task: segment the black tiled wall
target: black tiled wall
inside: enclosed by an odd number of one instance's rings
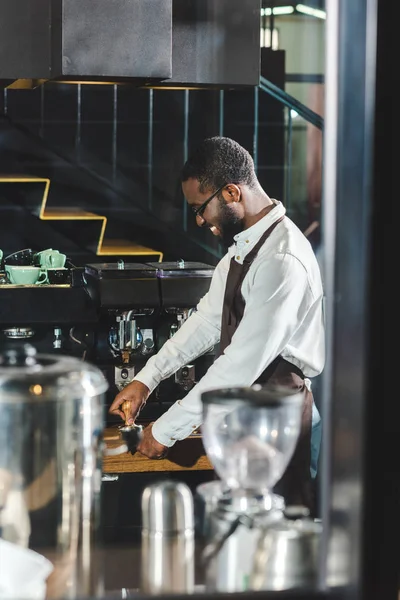
[[[164,251],[165,259],[187,258],[215,264],[223,252],[215,238],[207,231],[197,228],[185,209],[179,182],[179,172],[188,153],[204,137],[222,133],[235,139],[253,153],[255,136],[254,89],[224,91],[222,98],[220,90],[158,90],[138,89],[128,86],[77,85],[48,83],[33,90],[5,90],[2,99],[3,116],[0,120],[0,141],[1,173],[50,177],[51,183],[48,206],[75,207],[108,217],[107,237],[119,237]],[[59,240],[60,249],[69,249],[76,261],[92,259],[96,245],[96,226],[89,235],[88,228],[78,223],[49,221],[38,223],[39,191],[25,185],[13,186],[0,183],[0,246],[6,251],[34,245],[44,247],[38,239],[46,229],[49,233],[45,239]],[[261,183],[270,195],[283,199],[284,151],[283,106],[264,93],[259,93],[258,124],[258,171]],[[9,229],[10,222],[18,222],[11,235]]]

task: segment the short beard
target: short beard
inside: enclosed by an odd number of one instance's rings
[[[234,212],[230,206],[226,204],[224,200],[220,198],[220,211],[218,228],[220,229],[221,233],[221,243],[225,248],[229,248],[234,242],[234,236],[243,231],[243,224],[242,219],[236,216]]]

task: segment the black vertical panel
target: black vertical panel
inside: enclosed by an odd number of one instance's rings
[[[148,148],[149,108],[149,90],[133,88],[129,86],[119,86],[118,91],[118,125],[117,142],[118,146],[117,157],[118,170],[127,177],[133,178],[137,181],[143,184],[147,184]]]
[[[264,47],[259,50],[261,50],[261,75],[280,88],[284,90],[285,88],[285,64],[286,50],[274,50]]]
[[[258,116],[259,121],[258,142],[258,176],[261,184],[270,196],[283,201],[284,197],[285,153],[285,142],[284,105],[266,93],[260,90]],[[274,51],[268,48],[261,48],[261,74],[276,85],[284,90],[285,72],[285,51]]]
[[[160,200],[154,206],[155,212],[168,223],[178,223],[182,210],[179,200],[180,196],[179,175],[184,162],[185,94],[185,90],[154,90],[154,96],[153,181],[154,189],[159,195]]]
[[[82,85],[81,92],[81,129],[82,161],[87,166],[94,166],[98,162],[103,162],[110,167],[112,160],[112,148],[113,128],[114,108],[113,101],[114,89],[112,85],[97,86],[95,85]]]
[[[4,98],[4,91],[7,96],[7,113],[10,118],[16,121],[23,122],[28,126],[32,126],[33,127],[40,122],[41,108],[41,90],[40,87],[31,90],[13,89],[1,90],[0,96],[0,100]]]
[[[397,598],[400,586],[400,544],[399,540],[400,472],[398,453],[398,441],[400,437],[400,418],[396,377],[389,376],[397,370],[397,354],[388,351],[388,342],[392,339],[397,320],[397,252],[393,250],[394,205],[397,200],[396,186],[391,184],[393,180],[393,121],[389,117],[393,108],[393,59],[392,50],[396,45],[393,38],[395,16],[392,3],[378,0],[376,83],[375,87],[373,184],[371,213],[372,231],[369,253],[369,297],[370,319],[368,330],[369,346],[369,369],[366,392],[367,410],[365,423],[366,431],[365,458],[365,489],[363,531],[364,535],[363,551],[362,598],[369,600],[380,598]]]
[[[254,95],[253,88],[249,90],[226,90],[224,96],[224,135],[233,139],[243,146],[252,154],[253,152],[253,138],[254,128],[253,124],[254,116]]]
[[[74,153],[75,149],[77,114],[77,86],[54,84],[45,84],[43,103],[43,113],[44,119],[43,136],[47,143],[57,148],[61,149],[63,153]]]
[[[189,120],[189,151],[193,149],[205,138],[214,136],[219,134],[219,90],[190,90]]]
[[[188,151],[189,155],[204,138],[219,135],[220,103],[220,90],[190,90],[189,115],[188,138]],[[193,238],[206,245],[218,250],[219,243],[218,239],[206,228],[199,228],[193,215],[189,209],[187,216],[186,226],[188,234]]]

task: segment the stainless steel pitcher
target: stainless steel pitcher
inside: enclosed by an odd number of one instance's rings
[[[202,552],[202,564],[205,576],[206,591],[211,593],[220,592],[242,592],[250,589],[250,577],[252,572],[254,556],[260,533],[265,525],[283,518],[284,501],[282,497],[273,494],[259,495],[248,494],[238,495],[229,491],[219,498],[215,507],[209,514],[207,526],[207,542]]]
[[[318,560],[322,531],[321,523],[308,518],[291,519],[285,518],[268,524],[261,532],[254,556],[253,571],[250,580],[250,589],[258,591],[262,590],[277,591],[297,588],[312,589],[317,585],[318,573]]]
[[[100,370],[89,364],[70,357],[50,355],[37,355],[30,345],[16,345],[0,354],[0,537],[9,542],[34,550],[53,562],[54,569],[47,581],[47,598],[70,598],[80,596],[97,596],[102,594],[102,568],[96,561],[96,537],[100,523],[99,506],[102,468],[103,396],[108,386]]]

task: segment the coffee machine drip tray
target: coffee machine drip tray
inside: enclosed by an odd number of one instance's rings
[[[128,306],[132,308],[156,308],[160,306],[160,296],[158,286],[157,269],[148,264],[136,263],[126,263],[122,260],[114,263],[97,263],[85,265],[84,273],[87,290],[97,305],[103,308],[118,308],[122,306]]]

